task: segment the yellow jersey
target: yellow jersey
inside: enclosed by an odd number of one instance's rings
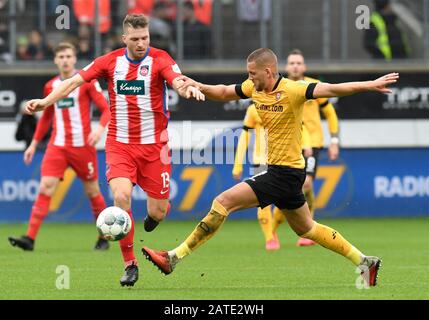
[[[304,102],[308,99],[312,99],[312,93],[316,84],[303,81],[294,81],[280,77],[272,91],[268,93],[261,91],[256,91],[253,82],[249,79],[236,86],[236,94],[242,98],[252,98],[258,115],[261,121],[260,125],[264,128],[267,136],[268,164],[286,166],[293,168],[304,169],[305,163],[302,153],[302,127]]]
[[[243,122],[244,129],[254,129],[255,135],[254,147],[253,154],[253,164],[267,164],[267,155],[266,142],[267,138],[266,136],[264,127],[262,125],[262,121],[257,112],[255,105],[251,104],[247,109],[245,118]]]
[[[322,125],[320,111],[322,111],[324,115],[328,122],[331,137],[338,136],[338,119],[334,108],[327,98],[317,98],[319,99],[307,100],[304,104],[303,118],[303,122],[310,135],[311,142],[310,146],[316,148],[320,148],[324,146],[324,138]],[[310,83],[319,83],[320,81],[309,77],[305,77],[304,80]]]

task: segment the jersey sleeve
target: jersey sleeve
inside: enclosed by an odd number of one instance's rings
[[[102,89],[98,81],[94,80],[90,83],[89,88],[89,94],[92,100],[100,111],[101,113],[99,124],[104,127],[107,125],[110,120],[110,112],[108,103],[106,99],[103,94]]]
[[[245,99],[251,98],[252,96],[253,91],[254,87],[253,83],[251,80],[247,79],[247,80],[240,84],[237,84],[235,88],[236,93],[240,98]]]
[[[305,81],[306,80],[300,80],[302,81],[291,82],[289,85],[289,89],[295,106],[299,106],[305,102],[306,100],[310,100],[314,98],[313,96],[314,88],[316,87],[317,83]]]
[[[322,107],[322,112],[327,120],[329,129],[332,138],[333,137],[338,137],[339,129],[339,124],[337,115],[334,107],[328,100],[328,104],[323,108]]]
[[[257,116],[257,112],[255,108],[254,103],[247,108],[247,109],[245,117],[243,121],[244,130],[245,129],[254,129],[256,125],[257,121],[256,120]]]
[[[44,138],[49,130],[55,112],[54,107],[53,105],[52,105],[48,107],[43,111],[42,115],[37,123],[36,129],[34,135],[33,134],[33,139],[39,142],[40,141]]]
[[[49,105],[43,112],[42,115],[37,123],[35,133],[34,131],[33,139],[37,141],[42,141],[45,136],[49,130],[52,120],[54,116],[55,110],[53,105]],[[44,97],[48,96],[52,91],[52,87],[49,81],[44,87]]]
[[[168,53],[164,52],[163,52],[159,59],[160,67],[160,73],[164,80],[166,80],[169,85],[172,86],[172,83],[174,79],[182,75],[181,71],[179,67],[175,61]]]
[[[109,57],[108,55],[105,55],[98,58],[97,58],[92,62],[81,70],[80,69],[79,73],[86,82],[90,82],[92,80],[100,78],[105,78],[107,74],[107,69]]]
[[[327,98],[318,98],[317,100],[316,98],[317,104],[318,102],[320,108],[322,109],[328,105],[329,103],[329,99]]]

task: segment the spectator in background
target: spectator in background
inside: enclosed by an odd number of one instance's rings
[[[15,134],[15,139],[18,141],[24,141],[26,145],[25,149],[27,149],[31,143],[34,133],[36,129],[38,118],[37,117],[41,114],[30,115],[25,112],[25,107],[27,100],[23,100],[20,105],[20,111],[16,117],[17,127]],[[50,134],[47,134],[41,142],[39,143],[38,148],[39,150],[45,148],[49,140]]]
[[[122,41],[122,35],[112,35],[107,38],[103,50],[103,54],[106,54],[112,51],[120,48],[124,46],[123,42]]]
[[[73,10],[74,14],[80,25],[84,25],[93,26],[95,19],[94,15],[95,9],[95,0],[73,0]],[[111,26],[111,19],[110,0],[98,0],[99,24],[99,29],[100,33],[105,34],[110,30]]]
[[[94,52],[89,39],[88,39],[83,38],[78,40],[78,44],[77,48],[78,52],[78,59],[81,60],[92,60],[94,57]]]
[[[79,39],[90,39],[92,34],[92,30],[90,26],[87,24],[82,24],[78,26],[78,31],[77,35]]]
[[[43,37],[42,37],[41,33],[37,30],[32,30],[30,33],[28,38],[29,40],[27,51],[28,56],[33,60],[42,60],[46,58],[47,52],[48,51],[44,43]]]
[[[10,53],[9,51],[8,42],[9,38],[8,21],[9,18],[6,3],[7,5],[7,0],[0,0],[0,61],[5,61],[9,62],[12,58]]]
[[[129,0],[127,1],[128,7],[128,14],[140,14],[151,15],[156,1],[154,0]]]
[[[29,54],[28,53],[28,38],[25,36],[19,36],[17,40],[17,59],[22,60],[30,60],[31,58]]]
[[[128,14],[143,14],[151,16],[151,17],[156,16],[161,19],[171,24],[175,24],[177,13],[177,0],[127,0],[128,8]],[[206,25],[211,25],[212,19],[212,14],[213,0],[192,0],[194,11],[195,16],[198,21]],[[161,7],[158,6],[162,6],[162,17],[158,15],[155,11]]]
[[[210,26],[212,22],[212,12],[213,0],[192,0],[193,5],[196,19],[202,23],[208,26]]]
[[[370,20],[370,29],[365,31],[364,44],[366,49],[374,59],[383,59],[387,61],[394,59],[403,59],[409,57],[410,51],[406,34],[402,31],[398,25],[398,19],[391,6],[390,0],[374,0],[375,10],[372,14]]]
[[[184,25],[184,59],[206,59],[210,58],[211,50],[211,30],[205,25],[197,20],[195,16],[194,5],[190,0],[184,3],[183,17]]]
[[[93,42],[92,37],[92,28],[87,24],[80,24],[78,27],[77,35],[77,39],[73,41],[76,45],[77,49],[77,55],[78,59],[88,60],[92,60],[94,56]]]
[[[169,10],[168,5],[163,2],[159,2],[154,6],[150,20],[150,33],[151,41],[152,45],[156,47],[164,50],[168,52],[169,54],[174,56],[175,51],[175,47],[173,39],[173,35],[171,21],[168,20]]]
[[[261,16],[264,21],[271,19],[271,0],[237,0],[237,11],[239,20],[249,22],[256,22],[261,20]]]

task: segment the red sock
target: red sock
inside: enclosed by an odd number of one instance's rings
[[[100,193],[95,196],[96,197],[90,198],[90,203],[94,218],[96,220],[101,211],[105,209],[106,208],[106,204],[103,195]]]
[[[50,196],[42,195],[44,194],[39,194],[34,204],[33,205],[31,215],[27,232],[27,236],[34,240],[35,240],[38,232],[44,219],[47,215],[49,211],[49,206],[51,198]]]
[[[123,239],[119,241],[120,247],[125,265],[126,266],[130,265],[134,263],[136,265],[138,264],[137,260],[134,254],[133,246],[134,240],[133,242],[134,236],[134,220],[132,214],[131,209],[127,211],[131,218],[132,222],[132,226],[130,231],[127,236]]]

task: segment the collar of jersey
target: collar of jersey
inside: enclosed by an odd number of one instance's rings
[[[134,64],[138,64],[142,62],[148,55],[150,50],[150,47],[149,47],[145,55],[141,59],[137,60],[133,60],[129,58],[127,48],[125,52],[126,59],[130,62]]]
[[[275,91],[279,85],[280,81],[284,78],[283,77],[281,73],[279,73],[279,78],[276,83],[274,87],[271,92]]]

